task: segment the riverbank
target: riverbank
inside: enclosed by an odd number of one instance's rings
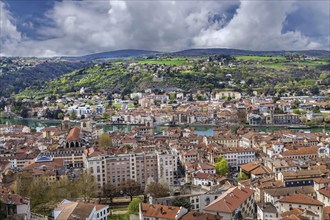
[[[4,118],[0,118],[0,124],[15,125],[15,124],[20,125],[25,125],[33,129],[51,126],[57,126],[61,124],[61,120],[45,120],[34,118],[24,119]],[[212,136],[214,133],[214,129],[218,125],[210,124],[189,124],[185,125],[169,125],[155,126],[155,132],[160,133],[166,128],[171,127],[188,128],[193,130],[197,135],[206,136]],[[132,128],[138,126],[142,125],[124,124],[116,124],[102,123],[96,122],[97,125],[102,126],[105,132],[112,132],[117,131],[126,132],[130,132]],[[254,129],[258,131],[267,132],[273,132],[279,130],[284,130],[289,129],[288,126],[290,125],[266,125],[254,126],[244,125],[243,126]],[[324,127],[323,125],[316,127],[306,127],[290,128],[290,130],[297,131],[301,131],[301,130],[305,131],[316,132],[330,132],[330,126]],[[228,125],[233,129],[240,127],[241,125]],[[74,122],[77,124],[80,122]]]

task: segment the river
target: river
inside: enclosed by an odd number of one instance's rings
[[[14,119],[0,118],[0,124],[15,125],[13,124],[20,125],[25,125],[31,128],[31,129],[35,129],[39,130],[44,127],[51,126],[56,126],[60,124],[60,121],[44,120],[22,119]],[[214,130],[213,132],[214,126],[210,126],[204,125],[205,126],[193,125],[185,126],[185,128],[193,129],[197,135],[208,136],[213,136]],[[110,132],[114,131],[118,131],[129,132],[134,125],[108,125],[102,124],[104,131]],[[274,132],[272,131],[287,129],[286,127],[276,126],[258,126],[256,127],[252,127],[256,130],[266,132]],[[322,128],[314,128],[294,129],[291,130],[298,131],[302,131],[300,130],[315,132],[320,132],[324,131],[326,132],[330,132],[330,127],[324,129]],[[154,129],[156,133],[159,133],[168,126],[158,126]]]

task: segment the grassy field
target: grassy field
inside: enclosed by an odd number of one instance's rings
[[[128,103],[127,108],[135,108],[134,104],[129,104]]]
[[[125,214],[113,214],[108,216],[108,220],[129,220],[129,214],[127,213]]]
[[[189,61],[184,58],[175,58],[171,59],[151,59],[143,60],[139,61],[139,63],[144,64],[157,64],[174,65],[178,66],[183,65],[188,65],[190,64]]]
[[[118,110],[122,109],[122,104],[112,104],[112,107]]]

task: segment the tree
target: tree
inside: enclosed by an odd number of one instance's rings
[[[315,106],[314,108],[313,106],[312,112],[315,113],[320,113],[320,109],[319,106]]]
[[[77,116],[75,111],[72,111],[69,117],[71,119],[69,120],[73,120],[77,119]]]
[[[29,109],[25,107],[22,107],[22,109],[20,115],[22,118],[28,118],[29,114],[28,116],[29,110]]]
[[[188,100],[189,101],[194,101],[193,96],[194,95],[190,94]]]
[[[300,102],[297,100],[296,100],[291,104],[291,108],[295,109],[299,108]]]
[[[104,133],[102,134],[101,134],[99,138],[98,143],[99,146],[103,146],[107,147],[112,146],[112,140],[109,134],[105,133]]]
[[[78,195],[82,197],[83,197],[84,201],[88,201],[95,195],[97,188],[96,182],[94,181],[94,177],[87,171],[83,171],[82,175],[80,177],[75,184],[77,192]]]
[[[145,192],[147,194],[149,194],[154,198],[164,197],[169,195],[169,189],[160,183],[155,182],[151,182],[151,183],[147,185]]]
[[[129,204],[128,209],[128,213],[131,214],[135,214],[135,215],[139,213],[139,204],[142,203],[142,200],[139,196],[138,198],[134,198]]]
[[[215,166],[217,174],[222,175],[222,176],[226,174],[227,172],[228,174],[229,169],[229,165],[226,159],[222,157],[220,157],[219,156],[218,161],[219,162],[215,163]]]
[[[29,196],[31,200],[31,207],[33,207],[33,208],[40,204],[46,203],[48,199],[47,197],[47,193],[49,188],[47,185],[45,180],[42,177],[38,180],[33,180],[29,188]]]
[[[249,176],[244,173],[245,172],[240,172],[237,178],[238,181],[243,180],[249,179]]]
[[[315,85],[310,88],[310,92],[314,95],[319,95],[320,93],[319,87]]]
[[[102,119],[106,119],[105,120],[109,119],[109,114],[105,112],[102,114]]]
[[[172,199],[172,205],[175,206],[179,207],[183,207],[189,210],[191,209],[191,204],[189,200],[189,199],[182,197],[176,197]]]
[[[109,183],[108,183],[104,185],[102,189],[103,196],[111,200],[109,201],[112,203],[113,198],[120,194],[120,189],[114,185],[113,185]]]
[[[142,192],[140,184],[135,181],[131,179],[130,179],[124,183],[122,187],[123,192],[127,195],[130,196],[130,199],[132,202],[133,196],[139,195]]]
[[[284,111],[281,109],[277,107],[276,107],[274,111],[274,114],[284,114]]]

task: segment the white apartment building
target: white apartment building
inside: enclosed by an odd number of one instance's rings
[[[256,150],[252,148],[248,148],[236,147],[238,148],[234,148],[222,149],[220,152],[221,156],[223,156],[228,162],[228,163],[232,169],[233,168],[238,169],[240,165],[248,163],[252,161],[256,160]]]
[[[167,152],[159,153],[161,152],[148,153],[144,153],[128,154],[108,155],[92,157],[87,158],[85,166],[95,178],[95,179],[100,189],[102,187],[107,183],[119,186],[126,181],[131,179],[139,183],[143,187],[147,184],[147,180],[151,179],[156,182],[161,181],[165,181],[170,186],[174,185],[174,180],[177,169],[177,155]]]

